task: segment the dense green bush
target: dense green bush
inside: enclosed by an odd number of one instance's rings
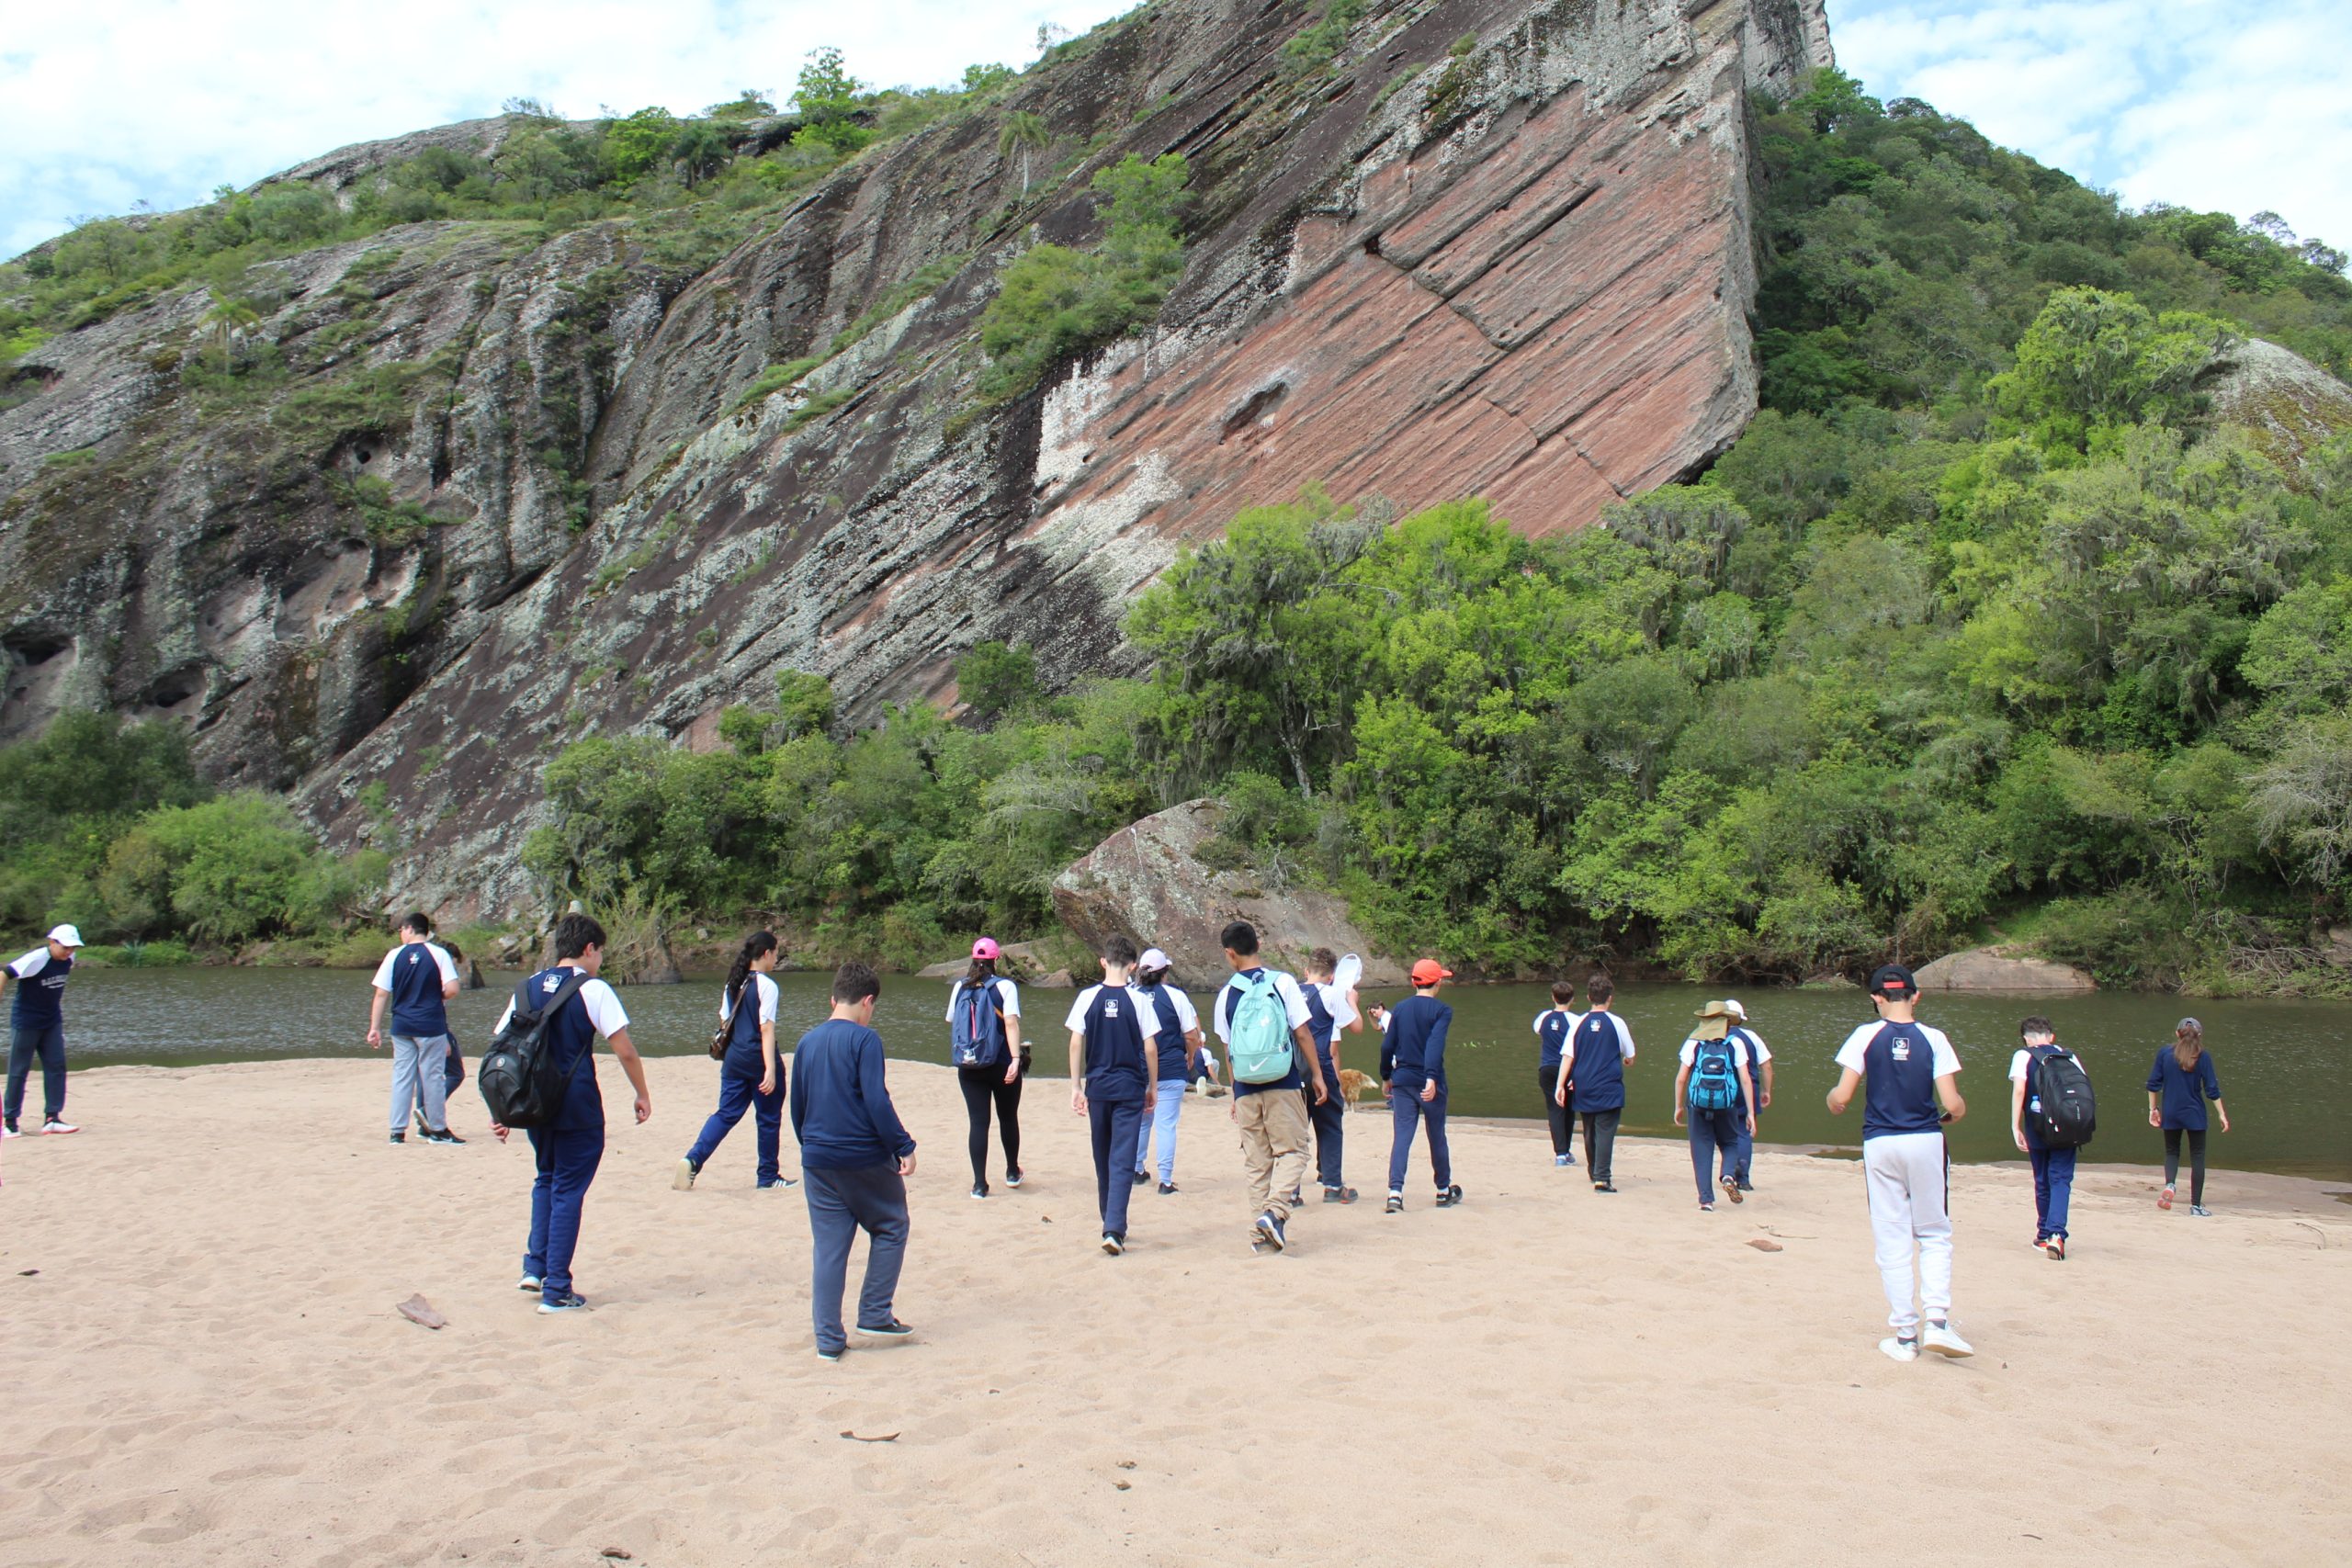
[[[39,739],[0,747],[0,927],[25,932],[70,919],[96,942],[123,944],[113,963],[168,962],[177,943],[232,944],[278,935],[312,936],[340,931],[368,919],[386,880],[387,861],[372,850],[340,858],[325,852],[282,802],[251,791],[215,798],[195,773],[184,728],[166,720],[127,724],[115,716],[62,714]]]
[[[990,361],[979,383],[984,397],[1000,401],[1026,391],[1058,360],[1108,343],[1153,318],[1182,271],[1184,253],[1177,224],[1186,200],[1187,164],[1182,154],[1169,153],[1150,162],[1135,153],[1095,175],[1091,183],[1105,231],[1100,246],[1086,251],[1048,243],[1033,246],[1004,269],[1001,290],[983,313],[979,340]]]

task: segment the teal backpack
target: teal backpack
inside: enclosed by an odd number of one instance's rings
[[[1295,1043],[1285,1006],[1270,971],[1261,970],[1255,980],[1238,984],[1227,1024],[1232,1075],[1238,1082],[1251,1084],[1278,1082],[1294,1069]]]
[[[1730,1110],[1738,1100],[1738,1080],[1733,1049],[1727,1040],[1699,1042],[1687,1090],[1690,1106],[1704,1112]]]

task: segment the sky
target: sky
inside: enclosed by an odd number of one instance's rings
[[[661,105],[682,114],[759,87],[782,102],[810,48],[839,45],[858,77],[884,85],[946,84],[974,61],[1027,63],[1044,21],[1081,30],[1126,8],[1131,0],[403,0],[396,5],[305,0],[107,0],[99,6],[12,5],[0,40],[0,257],[11,256],[90,216],[185,206],[343,145],[491,113],[509,96],[536,96],[575,117]],[[2246,216],[2274,209],[2301,232],[2352,250],[2352,0],[1828,0],[1839,62],[1880,97],[1919,96],[1988,134],[2140,205],[2156,199]]]
[[[1988,137],[2116,194],[2134,208],[2156,201],[2246,217],[2269,209],[2301,233],[2352,250],[2352,0],[1827,0],[1838,64],[1881,99],[1913,96],[1971,121]]]

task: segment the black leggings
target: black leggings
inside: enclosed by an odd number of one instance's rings
[[[1557,1103],[1555,1097],[1559,1071],[1557,1066],[1538,1066],[1537,1079],[1543,1098],[1555,1156],[1571,1154],[1575,1115],[1569,1109]]]
[[[2191,1207],[2201,1206],[2206,1168],[2205,1149],[2207,1134],[2205,1129],[2164,1128],[2163,1134],[2165,1151],[2165,1181],[2167,1187],[2174,1186],[2177,1173],[2182,1138],[2185,1133],[2188,1140],[2191,1163]]]
[[[1008,1174],[1019,1172],[1020,1134],[1018,1118],[1023,1076],[1005,1083],[1005,1066],[957,1068],[969,1122],[968,1148],[975,1186],[986,1186],[985,1170],[990,1108],[992,1102],[997,1115]]]

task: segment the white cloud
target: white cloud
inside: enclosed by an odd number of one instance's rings
[[[1828,0],[1839,64],[1880,97],[1917,96],[1972,121],[1987,135],[2141,205],[2159,200],[2244,217],[2275,209],[2303,231],[2352,245],[2352,92],[2346,91],[2346,62],[2352,59],[2352,4],[2335,0],[2044,0],[1975,6],[1964,0]]]
[[[12,5],[0,51],[0,257],[12,255],[68,227],[75,216],[122,211],[142,198],[166,209],[202,200],[217,184],[243,185],[336,147],[494,112],[508,96],[537,96],[573,116],[660,105],[685,113],[756,86],[784,101],[809,49],[838,45],[857,76],[888,85],[951,83],[972,62],[1027,62],[1041,22],[1082,29],[1125,9],[1132,0],[865,0],[856,6],[783,0],[759,6],[725,0],[416,0],[387,5],[280,0],[114,0],[103,6]]]

